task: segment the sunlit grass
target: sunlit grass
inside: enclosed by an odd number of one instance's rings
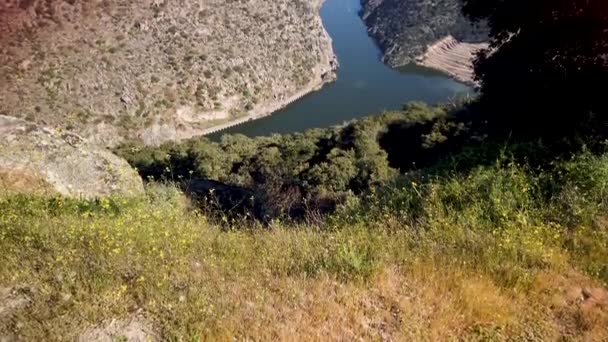
[[[467,174],[408,181],[371,196],[369,200],[347,205],[325,223],[314,226],[275,223],[268,227],[245,227],[233,230],[214,225],[204,215],[189,208],[181,193],[172,187],[156,186],[148,190],[148,198],[125,200],[120,198],[84,201],[11,196],[0,201],[0,287],[30,287],[33,304],[7,321],[0,320],[0,329],[11,330],[25,340],[71,340],[87,327],[114,318],[124,318],[142,312],[163,339],[183,340],[248,338],[260,340],[327,339],[462,340],[555,340],[560,338],[598,341],[608,339],[608,315],[606,306],[586,308],[576,295],[584,288],[605,287],[608,280],[608,231],[605,224],[602,185],[608,178],[597,172],[585,172],[569,180],[562,180],[551,198],[541,198],[547,175],[533,174],[518,165],[500,165],[474,170]],[[605,160],[577,160],[576,169],[604,167]]]

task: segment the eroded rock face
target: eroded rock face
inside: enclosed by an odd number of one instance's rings
[[[395,67],[417,62],[417,58],[424,55],[429,47],[450,36],[459,42],[470,43],[482,43],[488,40],[488,28],[484,25],[474,25],[463,15],[461,1],[453,0],[362,0],[362,17],[368,27],[369,33],[378,43],[384,54],[384,59],[387,64]]]
[[[0,115],[0,194],[13,192],[46,195],[60,194],[65,196],[90,198],[111,195],[137,196],[143,193],[142,180],[134,169],[124,160],[105,149],[92,145],[82,138],[72,133],[63,133],[14,118]]]

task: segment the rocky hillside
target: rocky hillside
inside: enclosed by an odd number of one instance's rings
[[[458,41],[470,43],[479,43],[487,40],[487,29],[482,25],[473,25],[461,12],[461,4],[459,0],[362,0],[362,17],[368,27],[370,35],[377,41],[384,54],[384,59],[386,63],[394,67],[408,64],[414,62],[427,51],[427,47],[451,35]]]
[[[72,130],[98,143],[113,145],[127,137],[143,139],[147,144],[197,135],[207,128],[247,115],[263,115],[277,104],[286,103],[295,94],[314,89],[333,78],[335,63],[330,40],[322,25],[319,14],[320,0],[143,0],[100,0],[86,1],[64,0],[0,0],[0,114],[24,118],[30,121]]]
[[[135,196],[144,194],[142,180],[126,161],[101,148],[94,146],[73,133],[63,133],[10,117],[0,115],[0,194],[22,193],[42,195],[60,195],[79,198],[93,198],[110,195]]]

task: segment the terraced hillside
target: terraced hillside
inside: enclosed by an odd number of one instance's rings
[[[476,25],[470,22],[461,12],[461,0],[361,0],[363,8],[361,15],[367,26],[370,34],[378,43],[384,54],[384,59],[386,63],[394,67],[416,62],[427,52],[427,48],[450,36],[454,37],[458,42],[473,43],[482,43],[488,39],[486,25]]]
[[[66,0],[0,0],[0,113],[74,131],[99,143],[112,146],[128,137],[141,139],[148,144],[194,136],[213,126],[246,116],[256,117],[268,114],[303,92],[310,91],[333,79],[336,65],[330,40],[322,25],[319,14],[320,0],[98,0],[88,1]]]

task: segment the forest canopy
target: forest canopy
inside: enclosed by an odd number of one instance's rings
[[[201,137],[178,143],[167,143],[158,148],[127,144],[118,150],[146,178],[176,181],[188,191],[201,195],[207,202],[211,193],[222,198],[212,200],[223,209],[251,213],[264,220],[284,217],[302,219],[309,215],[333,212],[338,205],[360,198],[377,188],[398,180],[423,174],[433,176],[443,172],[457,172],[483,164],[489,164],[507,155],[515,161],[541,168],[550,168],[554,160],[584,151],[604,152],[608,136],[608,115],[601,85],[608,79],[608,6],[596,1],[464,0],[464,13],[474,20],[487,21],[490,29],[491,47],[480,53],[475,65],[475,71],[481,86],[480,97],[471,102],[434,106],[418,103],[407,104],[402,110],[354,121],[341,127],[311,130],[303,133],[252,138],[241,135],[225,135],[217,143]]]
[[[431,107],[422,103],[412,103],[405,106],[402,110],[354,121],[342,127],[309,130],[303,133],[252,138],[241,135],[224,135],[218,143],[202,137],[179,143],[167,143],[158,147],[129,144],[123,146],[116,151],[137,168],[144,179],[177,181],[188,191],[196,192],[199,196],[207,197],[212,189],[221,207],[232,209],[242,214],[243,210],[254,213],[256,217],[266,219],[281,217],[302,218],[310,213],[321,214],[333,211],[336,205],[345,201],[347,197],[360,195],[379,185],[395,180],[399,173],[433,165],[435,161],[472,136],[468,132],[468,123],[455,118],[455,113],[447,107]]]

